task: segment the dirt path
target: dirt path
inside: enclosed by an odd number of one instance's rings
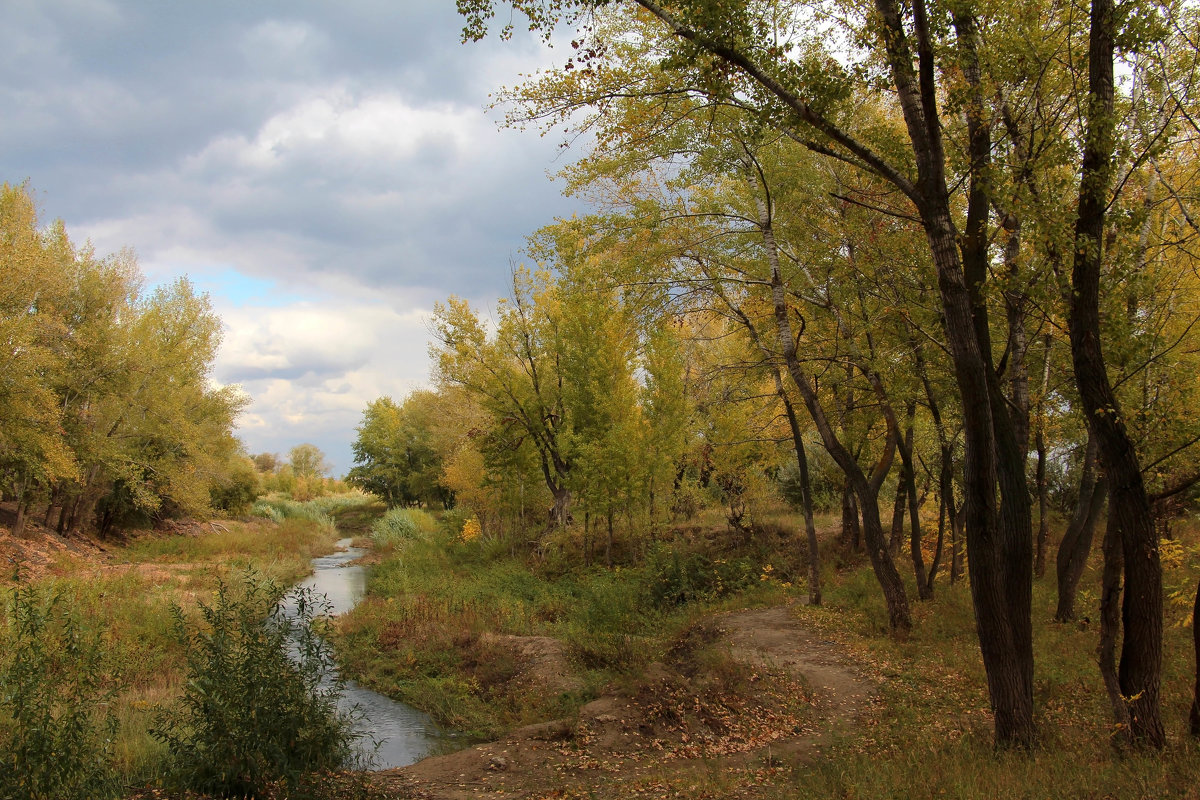
[[[643,681],[644,691],[633,697],[607,695],[582,707],[578,720],[563,720],[520,729],[498,741],[448,755],[429,758],[409,767],[378,773],[379,783],[410,796],[432,800],[463,800],[484,795],[507,798],[666,796],[671,784],[778,760],[793,761],[811,758],[819,747],[867,712],[874,689],[848,665],[848,658],[835,643],[820,639],[802,625],[790,605],[721,614],[713,618],[711,627],[734,660],[751,670],[751,681],[761,678],[765,701],[756,713],[768,718],[743,730],[745,719],[730,727],[731,735],[699,741],[686,732],[670,737],[664,731],[661,709],[654,701],[655,692],[664,698],[680,686],[678,676],[662,664],[651,665]],[[781,714],[774,720],[772,692],[793,690],[809,698],[799,718]],[[696,711],[701,711],[701,699],[694,698]]]

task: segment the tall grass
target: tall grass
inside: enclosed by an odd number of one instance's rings
[[[438,530],[437,520],[430,514],[422,509],[402,508],[394,508],[389,510],[371,526],[371,536],[375,546],[383,548],[393,548],[405,542],[427,536]]]

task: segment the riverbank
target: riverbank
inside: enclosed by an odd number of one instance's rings
[[[1033,600],[1040,741],[1032,752],[996,752],[968,586],[939,581],[934,600],[914,604],[915,631],[903,641],[886,635],[887,614],[865,556],[839,550],[829,519],[822,535],[828,557],[823,607],[805,606],[799,538],[725,546],[721,536],[695,532],[690,548],[647,554],[640,563],[611,570],[566,564],[497,541],[468,541],[442,528],[377,551],[369,598],[338,625],[342,656],[366,681],[431,712],[493,733],[487,744],[376,776],[378,786],[405,796],[449,800],[487,794],[501,797],[822,798],[1198,798],[1200,750],[1185,728],[1193,674],[1188,599],[1197,579],[1200,530],[1179,525],[1176,540],[1164,544],[1165,583],[1183,599],[1168,606],[1163,698],[1170,739],[1165,753],[1116,753],[1110,743],[1112,727],[1094,658],[1097,630],[1087,619],[1067,626],[1051,622],[1056,592],[1052,576],[1035,583]],[[1091,607],[1096,599],[1085,587],[1080,606]],[[1098,578],[1092,564],[1084,586]]]
[[[263,584],[286,588],[308,574],[312,557],[333,551],[339,535],[327,517],[307,513],[281,517],[278,522],[261,519],[178,525],[163,531],[140,532],[121,541],[66,540],[39,526],[30,526],[23,537],[15,540],[6,529],[0,529],[0,548],[7,554],[10,568],[0,580],[9,604],[16,599],[13,568],[21,570],[21,586],[30,591],[34,609],[45,607],[53,624],[70,616],[75,636],[96,654],[96,691],[105,697],[102,706],[116,725],[111,751],[113,780],[124,787],[151,786],[159,782],[166,753],[162,744],[149,734],[158,712],[179,697],[187,665],[172,609],[178,607],[186,618],[195,618],[198,602],[210,603],[219,583],[235,584],[245,575],[254,573]],[[70,686],[72,665],[64,662],[62,679]],[[14,635],[0,619],[0,638]],[[352,502],[362,505],[370,501],[360,496]]]

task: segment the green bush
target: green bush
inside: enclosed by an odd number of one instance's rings
[[[259,496],[261,485],[257,470],[249,459],[241,458],[231,461],[223,474],[210,485],[210,499],[213,510],[232,516],[241,516],[246,514]]]
[[[713,559],[701,553],[682,553],[677,550],[660,547],[650,551],[646,566],[649,576],[649,590],[654,604],[661,607],[674,607],[696,602],[708,602],[743,590],[756,582],[758,573],[750,559],[744,557],[731,559]]]
[[[377,546],[394,546],[399,543],[421,538],[437,530],[438,524],[429,513],[419,509],[393,508],[376,521],[371,530],[372,538]]]
[[[108,705],[118,690],[109,676],[111,672],[97,633],[84,630],[78,618],[59,595],[45,595],[19,579],[12,590],[6,613],[5,637],[0,638],[0,797],[4,800],[73,800],[77,798],[107,798],[115,795],[118,787],[112,767],[112,748],[118,726]]]
[[[171,751],[169,773],[180,788],[225,796],[252,796],[280,783],[294,787],[306,772],[339,768],[351,760],[357,735],[351,729],[352,719],[337,710],[337,699],[344,685],[337,676],[330,647],[313,629],[313,622],[329,604],[308,590],[293,590],[283,602],[276,603],[279,593],[274,585],[250,574],[235,591],[221,583],[213,606],[199,604],[203,623],[189,622],[180,609],[174,609],[178,636],[187,653],[187,679],[180,703],[159,713],[152,734]]]

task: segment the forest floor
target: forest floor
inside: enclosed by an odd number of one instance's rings
[[[697,624],[667,660],[651,664],[630,690],[606,694],[582,707],[578,717],[519,728],[499,740],[446,755],[428,758],[409,767],[376,773],[375,785],[410,796],[435,800],[457,800],[484,795],[514,798],[621,796],[671,796],[674,786],[686,791],[719,778],[728,790],[722,796],[754,797],[753,787],[784,761],[793,764],[811,758],[827,743],[869,714],[876,697],[873,683],[850,664],[849,654],[833,642],[821,638],[802,624],[791,605],[719,613]],[[526,656],[527,680],[545,684],[548,690],[559,688],[570,671],[555,640],[544,637],[509,637]],[[696,659],[698,647],[719,655]]]

